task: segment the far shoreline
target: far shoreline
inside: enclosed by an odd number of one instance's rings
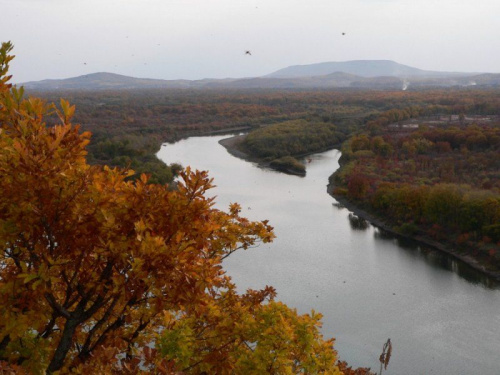
[[[243,151],[238,147],[245,138],[247,134],[241,134],[220,140],[219,143],[232,155],[241,159],[251,162],[255,163],[262,167],[268,168],[291,175],[302,177],[306,175],[304,174],[298,173],[292,170],[287,169],[287,170],[276,169],[271,167],[269,162],[266,162],[261,159],[257,157],[254,157]]]
[[[500,282],[500,272],[496,272],[488,270],[474,258],[459,253],[451,248],[445,243],[435,241],[425,236],[415,236],[405,235],[396,231],[387,223],[383,219],[372,214],[354,204],[345,197],[334,194],[335,185],[332,183],[327,184],[327,193],[340,203],[344,207],[355,215],[367,221],[372,225],[385,231],[393,235],[398,238],[402,238],[410,240],[433,249],[447,254],[463,262],[478,271]]]
[[[299,173],[295,171],[289,169],[285,170],[274,168],[270,165],[272,163],[264,161],[260,157],[255,157],[243,151],[238,147],[245,138],[247,134],[241,134],[220,140],[219,143],[232,155],[241,159],[258,164],[261,167],[267,168],[291,175],[300,177],[304,177],[307,173]],[[323,149],[312,152],[308,152],[303,154],[295,155],[290,155],[296,158],[304,158],[311,155],[328,151],[334,149],[340,149],[340,144],[336,144],[328,148]]]

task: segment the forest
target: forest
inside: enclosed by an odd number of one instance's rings
[[[354,134],[362,128],[375,128],[392,123],[422,116],[455,115],[500,115],[500,91],[491,89],[475,90],[464,88],[443,90],[401,91],[344,90],[307,91],[250,89],[246,90],[169,90],[165,89],[106,91],[28,92],[49,102],[58,102],[62,96],[80,109],[75,113],[74,121],[93,134],[89,148],[89,162],[95,164],[130,167],[138,171],[151,173],[153,182],[170,182],[180,167],[175,165],[168,167],[154,157],[163,142],[171,142],[194,135],[220,134],[254,130],[276,124],[298,121],[304,124],[319,123],[334,125],[341,138]],[[307,151],[303,144],[298,148],[295,139],[286,154],[297,155]],[[332,143],[323,148],[332,148],[340,139],[332,139]],[[55,123],[57,118],[48,116],[48,123]]]
[[[496,116],[473,116],[465,115],[439,116],[432,118],[418,118],[414,121],[408,121],[408,116],[400,116],[401,121],[389,124],[394,118],[392,110],[367,123],[367,129],[353,136],[342,147],[342,169],[331,179],[335,186],[334,195],[343,196],[383,218],[396,232],[414,237],[423,236],[444,244],[460,254],[472,257],[488,270],[499,272],[500,265],[500,118]]]
[[[337,130],[336,126],[329,122],[315,122],[303,120],[292,120],[259,128],[249,133],[239,145],[240,149],[249,154],[265,161],[269,161],[271,167],[281,170],[289,171],[301,174],[305,173],[305,167],[297,160],[292,156],[306,155],[326,150],[335,146],[340,146],[341,142],[345,139],[345,134]]]
[[[242,146],[253,154],[266,159],[271,159],[292,155],[309,154],[320,151],[333,145],[339,145],[346,136],[342,133],[337,131],[336,126],[330,123],[298,121],[288,121],[258,129],[248,134],[243,142]]]

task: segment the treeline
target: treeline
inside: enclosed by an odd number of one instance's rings
[[[281,123],[260,128],[248,134],[242,144],[243,147],[253,155],[265,159],[271,160],[285,156],[306,154],[320,151],[340,144],[345,138],[345,134],[337,130],[336,126],[330,123],[322,122],[310,122],[303,120],[296,120]]]
[[[155,156],[158,151],[162,140],[156,136],[152,136],[148,137],[143,135],[126,134],[109,138],[98,132],[96,133],[88,148],[89,154],[88,161],[92,164],[107,165],[115,167],[128,168],[133,170],[137,173],[131,178],[137,178],[144,173],[151,175],[150,183],[161,183],[159,184],[171,183],[182,169],[181,165],[174,163],[167,165]]]
[[[403,108],[395,108],[376,114],[372,114],[366,118],[366,129],[373,134],[384,129],[388,126],[402,125],[408,122],[407,120],[433,120],[436,122],[461,125],[474,123],[475,117],[487,115],[492,118],[497,119],[500,115],[498,110],[491,109],[491,106],[472,106],[473,110],[469,107],[462,105],[439,105],[431,104],[422,106],[411,106]],[[466,113],[470,116],[474,117],[467,117]]]
[[[407,130],[396,133],[393,132],[375,136],[364,134],[353,136],[343,148],[343,158],[360,160],[359,164],[367,175],[390,182],[405,182],[430,185],[443,182],[447,183],[468,184],[483,189],[500,189],[500,159],[497,154],[500,147],[500,126],[482,126],[472,125],[461,128],[451,127],[446,129],[432,128],[423,125],[417,130]]]
[[[388,119],[389,123],[426,114],[458,114],[462,113],[500,115],[500,91],[444,90],[405,92],[348,90],[328,91],[283,91],[247,90],[243,91],[189,90],[136,90],[132,91],[62,92],[33,93],[51,101],[58,102],[61,95],[80,109],[75,116],[75,120],[87,130],[113,136],[124,134],[159,135],[163,141],[174,141],[190,135],[246,127],[257,127],[289,120],[302,119],[335,123],[339,128],[352,130],[360,124],[359,119],[378,120]]]
[[[417,129],[382,133],[378,135],[358,134],[345,143],[342,149],[344,165],[335,176],[336,193],[345,195],[350,199],[387,219],[401,233],[411,235],[424,235],[439,241],[452,244],[454,248],[479,260],[489,268],[495,270],[500,270],[500,126],[496,124],[479,126],[471,125],[462,127],[434,128],[424,124]]]

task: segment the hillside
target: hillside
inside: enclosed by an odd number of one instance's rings
[[[39,81],[35,81],[23,83],[26,89],[47,91],[50,90],[104,90],[108,89],[112,90],[119,89],[173,88],[183,88],[202,87],[214,81],[209,79],[195,81],[187,80],[164,80],[158,79],[138,78],[106,72],[100,72],[71,78],[63,79],[51,79]],[[218,82],[226,82],[226,80],[214,80]]]
[[[325,88],[350,87],[352,83],[363,79],[363,77],[341,72],[337,72],[323,76],[305,77],[283,78],[262,77],[239,79],[226,83],[214,82],[206,87],[219,87],[242,88],[285,88],[289,89],[298,88]]]
[[[290,66],[270,74],[266,77],[275,78],[285,78],[327,75],[336,72],[342,72],[365,77],[391,76],[396,77],[437,77],[435,76],[446,77],[456,75],[462,76],[469,75],[474,75],[474,73],[455,73],[445,72],[427,71],[401,64],[388,60],[352,60],[354,61],[336,62],[327,62],[312,64]]]

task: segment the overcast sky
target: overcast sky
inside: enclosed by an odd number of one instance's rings
[[[104,71],[139,77],[170,79],[191,79],[260,76],[291,65],[362,59],[386,59],[428,70],[479,72],[500,72],[500,0],[173,0],[0,0],[0,41],[12,41],[15,47],[11,72],[16,82],[54,78],[64,78]],[[252,55],[245,55],[247,49]]]

